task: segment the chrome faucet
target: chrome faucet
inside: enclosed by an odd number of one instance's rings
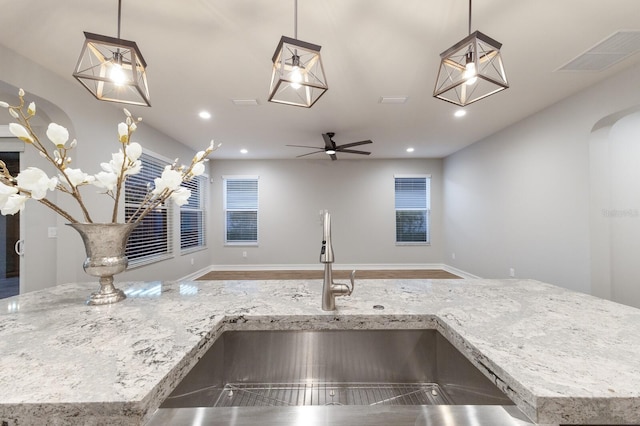
[[[323,237],[320,258],[320,262],[325,264],[324,273],[323,289],[322,298],[322,309],[326,311],[332,311],[336,309],[335,302],[335,297],[344,295],[349,296],[352,294],[354,287],[355,270],[352,271],[350,276],[351,288],[347,284],[333,283],[332,272],[332,264],[334,261],[334,257],[331,239],[331,225],[329,212],[325,210],[323,217]]]

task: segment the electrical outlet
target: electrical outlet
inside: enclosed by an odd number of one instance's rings
[[[194,265],[194,258],[191,258],[190,260],[190,264],[193,265]]]
[[[452,260],[455,260],[456,259],[456,255],[454,251],[452,254],[451,252],[451,256]]]
[[[514,268],[510,268],[509,272],[509,276],[511,277],[515,277],[515,270]]]
[[[247,252],[245,251],[242,252],[242,257],[245,258],[247,258]]]
[[[57,238],[57,227],[48,227],[48,238]]]

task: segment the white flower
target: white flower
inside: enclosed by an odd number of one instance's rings
[[[9,125],[9,129],[12,134],[16,137],[25,142],[29,143],[33,143],[33,139],[27,130],[22,125],[15,123],[10,123]],[[13,109],[9,110],[13,112]]]
[[[125,172],[125,175],[133,175],[137,174],[141,171],[142,167],[142,163],[140,160],[136,160],[128,166]]]
[[[112,160],[108,163],[101,163],[101,166],[104,171],[116,174],[119,174],[122,169],[122,165],[124,160],[124,156],[121,150],[117,153],[112,153]]]
[[[189,189],[182,187],[180,187],[171,194],[170,199],[172,199],[176,205],[181,206],[185,204],[187,204],[188,200],[191,195],[191,191]]]
[[[204,173],[205,169],[205,166],[203,162],[199,162],[195,164],[194,164],[192,168],[191,173],[194,176],[199,176]]]
[[[55,123],[50,123],[46,132],[46,134],[50,141],[55,144],[59,148],[63,148],[65,144],[69,138],[69,133],[66,128]]]
[[[101,171],[93,177],[96,178],[90,183],[97,187],[107,189],[105,190],[112,191],[116,187],[117,181],[118,176],[116,174],[105,171]]]
[[[123,169],[123,164],[125,157],[121,149],[119,152],[112,154],[112,160],[108,163],[101,163],[101,166],[104,171],[112,173],[119,175]],[[133,175],[139,173],[142,167],[142,162],[138,160],[133,161],[129,158],[124,168],[124,175]],[[136,153],[136,148],[134,148],[134,156]]]
[[[142,146],[138,143],[134,142],[127,144],[126,151],[127,156],[131,161],[135,161],[138,160],[142,153]]]
[[[12,195],[18,193],[18,189],[16,187],[10,186],[7,185],[1,182],[0,183],[0,208],[4,206],[4,205],[7,201],[10,195]]]
[[[0,102],[0,107],[7,108],[9,107],[9,104],[7,102],[1,101]]]
[[[0,213],[3,215],[11,215],[16,213],[24,209],[25,203],[28,197],[18,194],[13,194],[8,197],[8,200],[1,206]]]
[[[72,186],[76,187],[77,186],[86,183],[91,183],[95,178],[85,173],[78,169],[66,168],[65,172]],[[59,180],[65,180],[61,175]]]
[[[122,143],[126,143],[128,140],[128,133],[129,129],[126,123],[122,122],[118,124],[118,129],[119,141]]]
[[[28,107],[27,113],[31,116],[35,115],[36,111],[36,106],[34,102],[31,102]]]
[[[18,188],[11,186],[6,185],[0,182],[0,214],[5,215],[14,214],[23,209],[26,201],[28,197],[18,194]]]
[[[174,191],[178,189],[182,182],[182,174],[177,171],[172,169],[171,166],[166,166],[160,178],[154,178],[155,188],[152,192],[152,194],[157,195],[161,193],[166,189],[170,191]]]
[[[30,191],[32,198],[39,200],[45,197],[47,190],[53,190],[57,187],[58,179],[56,178],[49,178],[44,171],[34,167],[28,167],[28,168],[19,173],[16,179],[17,179],[18,188]]]

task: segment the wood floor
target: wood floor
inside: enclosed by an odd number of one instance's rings
[[[272,271],[212,271],[196,279],[198,280],[298,280],[323,279],[324,270],[274,270]],[[443,270],[432,269],[426,270],[358,270],[356,273],[356,279],[459,279],[460,277]],[[349,270],[333,270],[333,279],[348,279],[351,271]]]

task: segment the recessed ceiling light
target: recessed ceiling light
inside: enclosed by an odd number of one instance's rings
[[[461,109],[459,110],[457,110],[454,114],[455,117],[462,117],[466,115],[466,111]]]
[[[406,149],[406,152],[410,153],[414,152],[415,149],[412,147],[410,147]]]
[[[200,118],[205,119],[209,119],[211,118],[211,114],[207,111],[202,111],[198,114]]]
[[[248,150],[243,148],[242,150],[241,148],[240,152],[243,154],[247,154],[248,152]]]

